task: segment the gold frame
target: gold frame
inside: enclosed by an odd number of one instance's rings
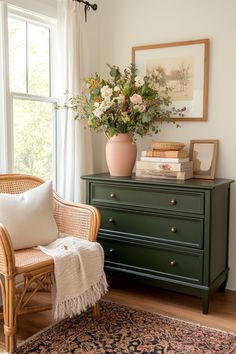
[[[131,52],[132,61],[135,65],[136,53],[139,51],[155,50],[163,48],[173,47],[188,46],[202,44],[204,45],[203,72],[203,84],[202,91],[203,89],[202,106],[202,116],[198,117],[186,117],[172,118],[176,121],[207,121],[208,117],[208,86],[209,64],[209,39],[199,39],[201,40],[196,40],[176,42],[167,43],[150,45],[138,46],[132,47],[132,54]]]
[[[213,179],[215,178],[216,170],[216,163],[217,157],[219,140],[190,140],[190,147],[189,152],[190,160],[193,161],[193,178],[206,179]],[[194,170],[194,161],[195,163],[194,154],[194,145],[197,144],[204,144],[209,145],[209,144],[213,145],[213,149],[211,157],[209,173],[207,175],[206,172],[202,173],[197,173],[201,170]],[[199,160],[200,162],[201,164],[201,160]]]

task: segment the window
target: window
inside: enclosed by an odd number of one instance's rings
[[[45,180],[55,178],[56,144],[56,112],[55,108],[56,99],[52,97],[52,52],[53,42],[52,25],[46,21],[34,18],[15,11],[10,10],[8,18],[9,58],[9,75],[12,110],[12,143],[13,171],[17,173],[22,173],[34,175],[40,177]]]

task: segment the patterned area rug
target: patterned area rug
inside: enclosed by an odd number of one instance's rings
[[[77,354],[81,353],[130,354],[147,353],[158,354],[172,354],[176,353],[187,354],[208,354],[219,353],[223,354],[236,353],[236,336],[228,333],[204,327],[187,322],[174,319],[160,315],[138,310],[134,310],[127,307],[108,302],[102,302],[101,307],[101,316],[99,320],[94,320],[89,311],[71,319],[67,319],[55,325],[43,332],[37,335],[16,350],[18,354],[33,354],[37,353],[66,354],[72,353]]]

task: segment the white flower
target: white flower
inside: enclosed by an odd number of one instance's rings
[[[120,92],[120,87],[119,86],[115,86],[114,88],[114,92]]]
[[[115,103],[111,101],[108,102],[106,102],[105,109],[106,110],[110,109],[110,107]]]
[[[140,95],[136,94],[134,94],[134,95],[130,97],[130,101],[134,104],[136,105],[137,104],[142,104],[142,97]]]
[[[109,101],[112,94],[112,89],[108,86],[106,85],[102,87],[101,90],[101,94],[102,98],[105,98],[103,99]]]
[[[109,100],[103,100],[101,103],[99,108],[97,109],[101,110],[102,114],[103,113],[109,109],[110,109],[110,107],[115,103]]]
[[[100,119],[102,114],[103,114],[103,111],[99,108],[95,108],[97,109],[93,110],[93,114]]]
[[[95,102],[94,105],[97,109],[100,105],[99,102]]]
[[[119,104],[120,100],[119,96],[114,96],[116,97],[113,97],[112,101],[113,103],[118,102]]]
[[[112,101],[115,102],[120,103],[124,103],[125,99],[125,96],[123,94],[119,94],[119,96],[115,96]]]
[[[135,78],[135,83],[136,87],[140,87],[144,84],[144,80],[143,77],[139,76],[138,76],[136,77]]]

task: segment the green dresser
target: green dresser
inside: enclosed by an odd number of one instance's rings
[[[164,288],[197,296],[202,298],[203,308],[203,313],[208,314],[209,300],[211,293],[219,287],[224,290],[226,285],[228,270],[228,232],[230,184],[234,181],[225,179],[206,180],[194,179],[183,181],[138,179],[134,176],[127,178],[115,178],[106,173],[81,177],[86,180],[86,202],[97,207],[101,214],[101,226],[98,239],[104,248],[105,256],[105,270],[117,274],[129,276],[133,279]]]

